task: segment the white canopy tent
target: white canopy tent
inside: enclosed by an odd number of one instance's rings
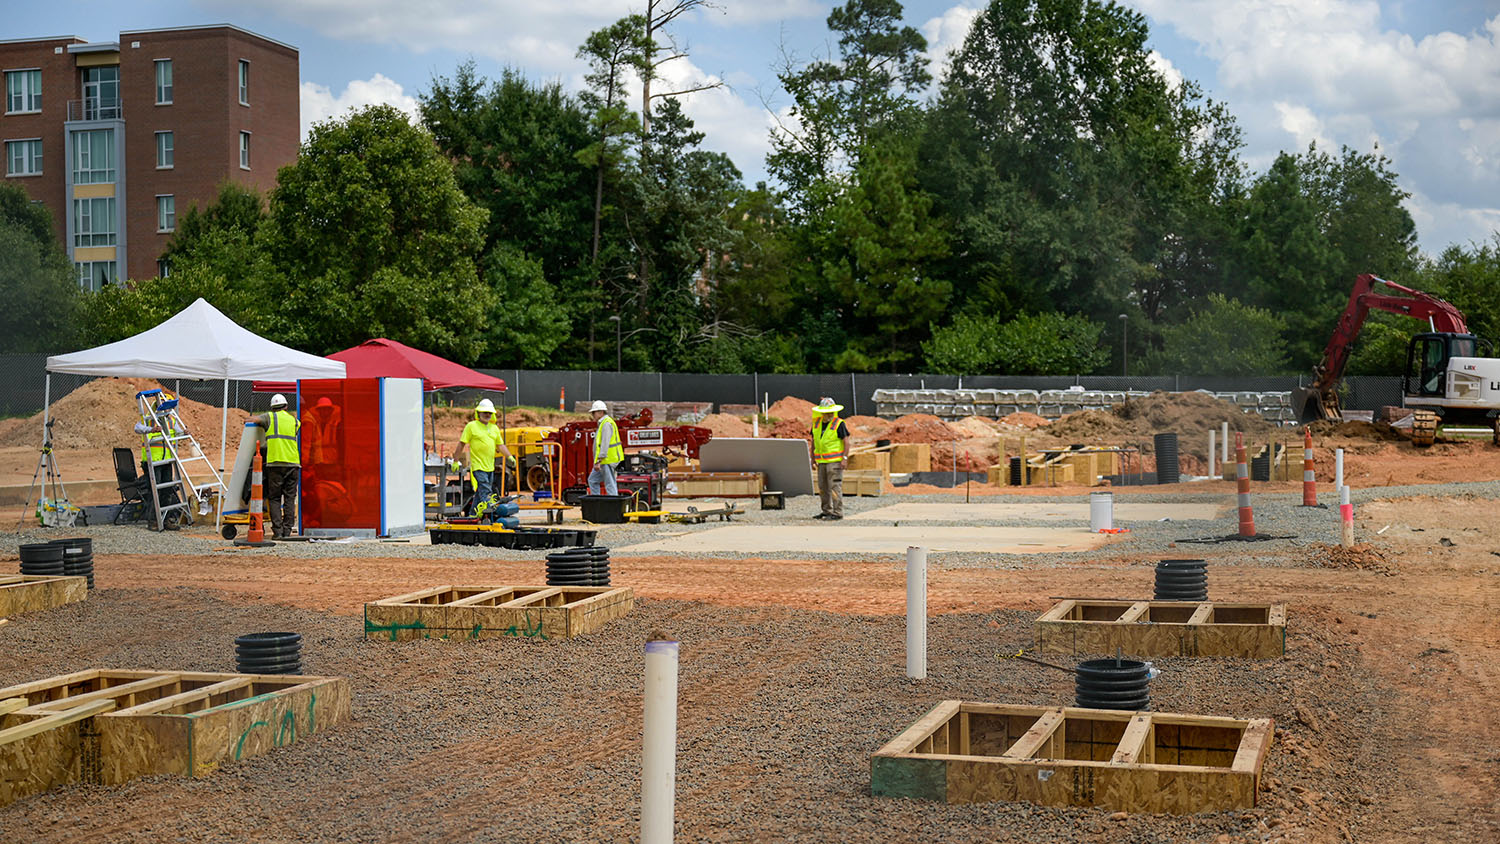
[[[345,363],[294,350],[261,337],[241,327],[200,297],[190,306],[155,327],[121,341],[65,355],[48,357],[44,404],[44,438],[50,411],[50,373],[62,373],[109,377],[138,377],[159,379],[224,380],[221,444],[220,475],[225,469],[229,380],[261,380],[294,381],[300,379],[347,377]]]

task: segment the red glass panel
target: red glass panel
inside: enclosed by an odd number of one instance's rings
[[[299,382],[301,416],[302,490],[302,513],[304,529],[379,529],[381,500],[379,379],[351,379],[306,380]]]

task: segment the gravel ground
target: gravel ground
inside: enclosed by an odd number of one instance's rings
[[[1132,530],[1097,550],[1071,553],[1013,554],[974,552],[944,552],[931,554],[929,563],[946,567],[1015,569],[1080,563],[1102,559],[1197,556],[1199,551],[1234,549],[1238,559],[1265,565],[1296,564],[1274,553],[1285,548],[1340,541],[1337,508],[1311,509],[1301,507],[1301,494],[1255,494],[1252,499],[1258,534],[1292,538],[1250,543],[1233,542],[1204,546],[1177,543],[1184,539],[1228,536],[1238,531],[1233,497],[1188,492],[1131,494],[1121,501],[1149,503],[1200,503],[1208,499],[1224,502],[1227,515],[1213,521],[1135,522],[1117,519],[1115,524]],[[37,528],[0,532],[0,559],[16,544],[70,535],[93,536],[96,554],[184,554],[225,553],[303,558],[392,557],[519,560],[538,560],[539,551],[452,545],[436,546],[384,541],[282,543],[271,549],[234,549],[209,529],[156,533],[137,526],[102,526],[53,531]],[[598,543],[612,547],[614,557],[630,556],[628,546],[686,532],[712,530],[727,524],[717,519],[698,525],[601,525]],[[1372,488],[1351,494],[1356,507],[1368,501],[1416,495],[1500,498],[1500,481]],[[784,511],[761,511],[754,502],[740,503],[746,511],[734,517],[734,524],[818,526],[816,496],[790,498]],[[845,498],[846,514],[866,512],[897,503],[942,503],[962,507],[951,495],[905,495],[874,498]],[[1087,501],[1083,495],[1064,496],[985,496],[981,502],[1033,504]],[[844,560],[897,559],[896,554],[797,552],[799,558]],[[1066,522],[1014,519],[1002,521],[967,520],[961,524],[1055,527],[1069,526]],[[774,557],[786,555],[750,549],[708,555],[719,557]],[[706,556],[698,552],[652,552],[651,556]],[[951,525],[959,523],[903,520],[902,525]],[[882,522],[846,521],[845,525],[878,525]],[[1323,492],[1324,502],[1334,498]]]
[[[1374,716],[1393,702],[1328,615],[1303,614],[1285,660],[1158,660],[1164,674],[1151,686],[1155,710],[1275,718],[1278,725],[1260,808],[1179,818],[1012,804],[958,806],[869,796],[869,755],[945,697],[1057,706],[1071,701],[1073,681],[1063,673],[997,657],[1029,642],[1034,613],[1006,611],[938,616],[930,620],[929,681],[903,677],[903,619],[779,608],[726,608],[686,602],[641,600],[631,615],[579,640],[391,644],[361,639],[360,619],[281,607],[228,603],[205,591],[177,588],[145,590],[99,589],[87,602],[33,615],[0,631],[0,678],[19,683],[88,667],[232,670],[232,636],[266,629],[302,631],[308,672],[348,676],[354,688],[354,722],[197,780],[156,777],[121,786],[60,788],[0,810],[0,841],[272,842],[629,841],[638,833],[641,648],[649,632],[661,628],[682,641],[677,807],[678,841],[927,841],[1196,842],[1382,840],[1363,806],[1388,798],[1386,778],[1407,725]]]

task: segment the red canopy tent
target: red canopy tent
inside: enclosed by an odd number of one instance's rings
[[[435,355],[383,338],[377,338],[348,349],[328,355],[330,359],[345,362],[348,378],[392,377],[422,378],[424,392],[453,388],[473,388],[503,392],[508,388],[503,380],[476,371]],[[294,384],[273,382],[255,382],[255,392],[292,392],[295,388]]]

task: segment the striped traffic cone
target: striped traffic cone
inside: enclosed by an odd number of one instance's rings
[[[236,546],[259,547],[275,546],[274,542],[265,539],[263,511],[264,507],[262,457],[258,448],[253,459],[250,509],[250,524],[246,539],[233,541]]]
[[[1313,454],[1313,448],[1310,430],[1305,430],[1304,453],[1303,492],[1303,506],[1312,507],[1318,506]]]
[[[1239,536],[1243,538],[1253,538],[1256,534],[1249,492],[1250,484],[1246,460],[1246,451],[1242,433],[1237,432],[1235,440],[1236,460],[1236,471],[1238,498]]]

